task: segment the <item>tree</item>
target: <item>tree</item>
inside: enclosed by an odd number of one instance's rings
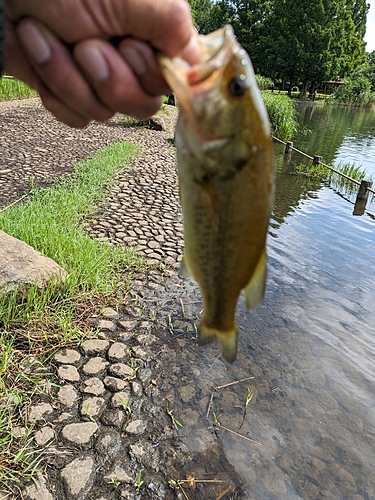
[[[354,68],[363,63],[365,56],[363,37],[366,15],[368,7],[363,0],[301,0],[297,2],[293,0],[273,0],[271,13],[265,21],[263,42],[265,58],[265,66],[263,73],[269,76],[289,79],[289,91],[295,83],[303,83],[302,91],[304,94],[310,81],[312,91],[316,81],[320,81],[350,74]]]

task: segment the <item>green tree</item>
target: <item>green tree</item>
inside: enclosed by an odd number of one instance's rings
[[[305,93],[310,82],[312,91],[316,82],[349,74],[365,61],[365,45],[363,41],[363,35],[365,30],[368,7],[364,0],[301,0],[297,2],[293,0],[273,0],[271,14],[265,19],[262,44],[264,49],[265,68],[261,71],[268,76],[283,78],[289,81],[289,90],[297,83],[303,83],[302,92]]]

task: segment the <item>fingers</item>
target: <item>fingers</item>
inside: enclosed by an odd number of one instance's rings
[[[77,66],[68,48],[62,43],[49,31],[37,22],[29,20],[22,20],[17,29],[17,34],[33,70],[44,85],[38,88],[45,106],[60,119],[72,126],[83,126],[91,120],[103,121],[108,119],[114,114],[97,97]]]
[[[151,47],[147,44],[138,40],[130,38],[126,38],[118,44],[118,49],[121,54],[138,79],[145,91],[151,95],[161,95],[169,92],[169,88],[162,75],[156,60],[154,52]]]
[[[155,62],[151,48],[142,42],[135,44],[124,44],[129,50],[135,51],[128,58],[131,62],[122,57],[118,50],[106,41],[98,38],[93,38],[76,44],[73,53],[74,57],[93,87],[98,98],[110,109],[141,118],[149,117],[159,109],[161,102],[160,96],[166,88],[166,84],[161,77]],[[135,72],[132,66],[136,67]],[[136,44],[137,49],[133,49]]]
[[[59,98],[54,96],[42,82],[38,89],[39,94],[43,104],[47,110],[51,112],[55,117],[59,121],[69,126],[70,127],[80,129],[86,127],[92,120],[89,118],[85,117],[74,111],[62,102]]]
[[[24,82],[34,89],[38,89],[40,83],[39,79],[26,57],[16,35],[16,29],[14,25],[7,20],[5,23],[5,48],[4,55],[5,53],[4,70],[5,72]]]
[[[191,64],[199,62],[202,57],[187,0],[92,0],[87,1],[79,0],[35,0],[31,1],[13,0],[7,2],[7,15],[12,21],[17,22],[26,17],[38,20],[46,26],[51,28],[54,32],[63,42],[72,44],[91,37],[101,37],[108,38],[116,36],[124,37],[130,36],[146,42],[172,57],[181,54]]]

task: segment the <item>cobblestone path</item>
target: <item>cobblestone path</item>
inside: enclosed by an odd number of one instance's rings
[[[177,177],[175,167],[175,154],[172,141],[177,113],[175,108],[168,106],[163,118],[166,123],[167,131],[154,131],[139,127],[130,127],[121,115],[117,115],[107,123],[95,123],[82,130],[75,130],[59,123],[43,108],[38,99],[30,99],[21,101],[0,102],[0,142],[1,152],[0,175],[0,207],[16,201],[30,186],[31,182],[40,185],[45,185],[49,179],[69,173],[75,163],[93,154],[99,149],[119,141],[127,141],[141,145],[142,152],[132,171],[119,175],[116,187],[112,190],[110,201],[103,211],[99,211],[96,217],[87,228],[88,232],[98,237],[137,247],[139,251],[154,262],[163,261],[172,265],[178,261],[183,246],[181,217],[178,199]]]

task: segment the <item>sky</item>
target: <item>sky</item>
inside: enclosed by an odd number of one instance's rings
[[[371,52],[375,50],[375,0],[366,0],[368,1],[366,2],[370,4],[370,9],[367,18],[366,33],[365,38],[364,38],[367,43],[366,48],[366,52]]]

